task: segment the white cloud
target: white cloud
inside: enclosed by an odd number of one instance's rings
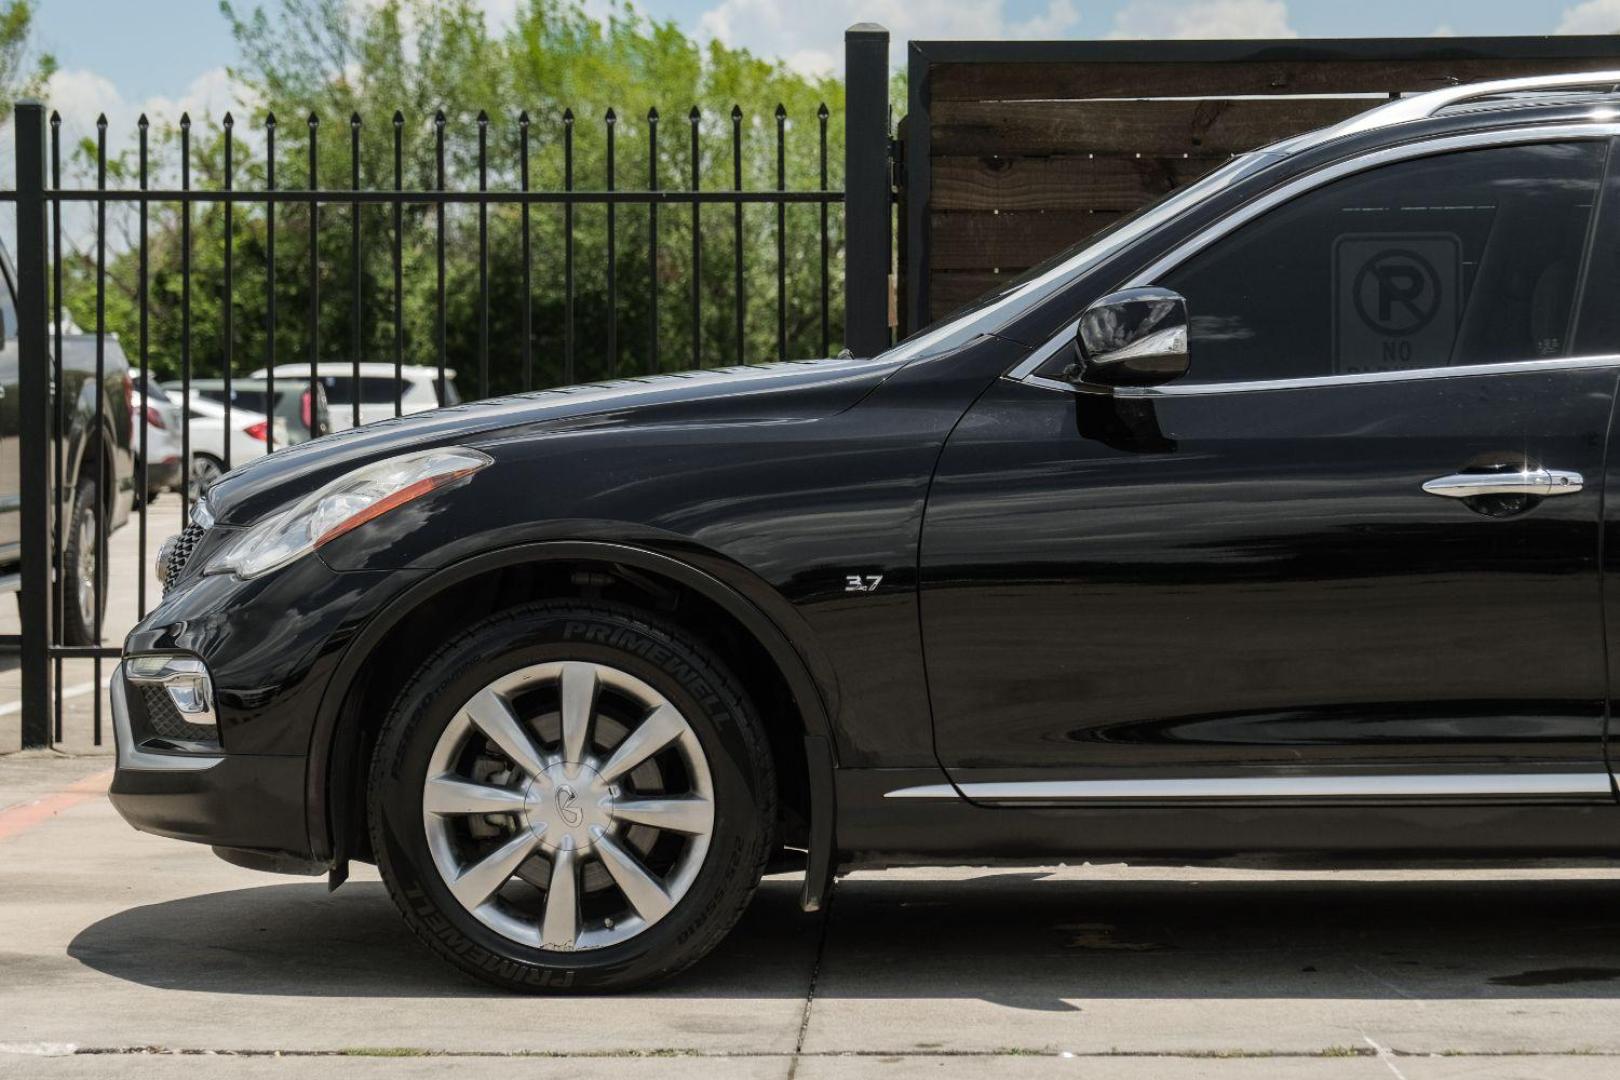
[[[764,57],[783,57],[790,66],[810,74],[836,73],[842,69],[844,28],[866,20],[884,26],[891,35],[891,64],[903,64],[905,43],[911,39],[1027,39],[1072,36],[1080,21],[1074,0],[1047,0],[1045,8],[1021,20],[1008,14],[1006,0],[825,0],[817,5],[779,0],[722,0],[699,18],[698,35],[701,40],[717,40],[729,46],[746,48]]]
[[[1555,32],[1566,34],[1600,34],[1620,32],[1620,0],[1584,0],[1565,9]]]
[[[115,152],[134,143],[138,119],[144,112],[155,131],[176,124],[182,114],[188,114],[196,128],[218,124],[227,110],[232,111],[238,121],[238,132],[246,137],[251,124],[252,102],[243,100],[240,87],[233,85],[224,67],[215,67],[195,77],[178,97],[158,95],[142,100],[130,100],[107,78],[87,69],[60,70],[51,77],[44,95],[46,103],[61,115],[64,148],[80,139],[95,137],[97,116],[107,116],[109,152]]]
[[[1247,38],[1291,38],[1299,35],[1290,25],[1287,3],[1283,0],[1131,0],[1116,14],[1110,38],[1168,38],[1191,39]]]
[[[253,102],[244,101],[222,66],[198,74],[177,97],[155,96],[142,100],[128,99],[108,78],[87,69],[67,69],[56,72],[45,87],[43,101],[60,115],[64,182],[69,187],[93,181],[93,177],[76,177],[79,165],[73,155],[81,140],[95,138],[97,116],[106,115],[109,157],[136,146],[139,116],[146,113],[153,130],[152,186],[178,185],[178,167],[173,154],[166,154],[158,147],[158,133],[172,129],[182,114],[190,114],[195,132],[216,126],[229,109],[238,121],[240,161],[262,150],[262,141],[252,121]],[[73,204],[63,208],[64,237],[69,246],[84,249],[94,242],[94,217],[90,204]],[[0,177],[8,184],[15,172],[11,137],[0,138]],[[0,215],[0,234],[12,236],[11,218]]]

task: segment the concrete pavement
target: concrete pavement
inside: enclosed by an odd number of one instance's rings
[[[827,917],[800,914],[791,876],[768,881],[738,929],[708,961],[659,990],[619,997],[539,999],[501,995],[459,975],[417,945],[369,869],[333,895],[318,881],[260,875],[223,864],[204,849],[131,832],[96,792],[105,759],[0,757],[0,1077],[416,1077],[454,1067],[457,1078],[505,1077],[883,1077],[1316,1078],[1612,1077],[1620,1074],[1620,871],[1597,867],[1531,871],[1291,872],[1098,867],[889,871],[844,878]]]

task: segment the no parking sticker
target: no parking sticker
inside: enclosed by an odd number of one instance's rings
[[[1461,243],[1454,234],[1342,235],[1335,244],[1334,267],[1335,329],[1334,372],[1347,374],[1448,366],[1456,336],[1461,275]]]

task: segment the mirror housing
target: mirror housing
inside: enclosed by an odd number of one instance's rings
[[[1078,359],[1067,374],[1070,382],[1093,387],[1133,387],[1157,385],[1179,378],[1189,370],[1188,338],[1189,320],[1186,299],[1171,290],[1155,287],[1126,289],[1103,297],[1086,309],[1079,321],[1076,344]]]

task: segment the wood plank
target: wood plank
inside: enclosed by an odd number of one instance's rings
[[[977,299],[988,292],[1003,287],[1015,277],[1014,273],[995,274],[989,271],[941,271],[933,274],[930,279],[930,305],[933,311],[932,318],[939,318]]]
[[[1076,211],[1025,211],[1002,213],[971,211],[949,211],[931,213],[930,269],[1019,272],[1089,235],[1121,216],[1116,213]]]
[[[937,156],[993,154],[1008,157],[1058,154],[1226,155],[1245,152],[1296,134],[1326,126],[1383,103],[1383,98],[1275,98],[1267,99],[1142,100],[1014,102],[944,101],[933,108],[930,153]]]
[[[929,86],[931,101],[999,101],[1145,97],[1222,97],[1238,95],[1384,93],[1430,90],[1460,82],[1548,73],[1614,69],[1617,61],[1613,55],[1579,59],[1524,59],[1470,58],[1407,60],[1257,60],[1249,62],[1024,62],[941,63],[930,66]]]
[[[937,157],[933,161],[931,207],[935,210],[1088,210],[1129,211],[1194,180],[1227,158],[1097,157],[1064,155],[1047,157]]]

